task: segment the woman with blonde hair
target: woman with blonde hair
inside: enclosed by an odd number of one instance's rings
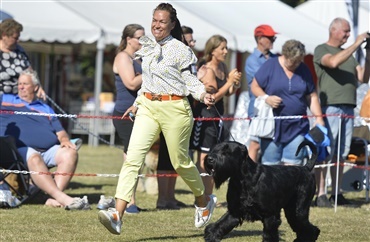
[[[214,107],[209,107],[202,103],[198,103],[194,109],[194,116],[202,118],[221,118],[224,113],[224,104],[223,97],[233,95],[240,86],[241,73],[236,68],[229,72],[225,63],[227,53],[228,55],[227,41],[222,35],[213,35],[206,43],[203,60],[199,63],[205,63],[199,67],[198,77],[206,87],[207,92],[213,93],[215,99],[215,103]],[[198,169],[201,173],[205,173],[204,160],[205,157],[216,144],[224,140],[222,133],[222,121],[197,121],[194,126],[190,145],[191,149],[198,150]],[[205,194],[208,195],[212,194],[214,185],[212,177],[202,177],[205,188]]]

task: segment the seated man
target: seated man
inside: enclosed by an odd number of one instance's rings
[[[77,165],[78,157],[77,149],[75,144],[71,143],[67,133],[63,128],[57,117],[25,114],[2,114],[0,117],[0,135],[10,135],[15,138],[17,147],[30,171],[41,172],[48,172],[50,168],[57,166],[56,172],[61,173],[74,173]],[[29,112],[37,114],[55,114],[52,108],[37,99],[36,94],[39,87],[39,83],[36,72],[28,69],[21,73],[18,80],[18,95],[8,94],[4,94],[0,96],[1,106],[1,110]],[[31,174],[32,182],[51,197],[46,201],[46,205],[54,207],[65,207],[66,210],[85,210],[91,208],[86,198],[74,198],[69,196],[62,191],[67,188],[72,176],[68,176],[56,175],[54,179],[51,175],[47,175]]]

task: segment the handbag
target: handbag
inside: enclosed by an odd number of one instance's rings
[[[254,112],[255,116],[252,120],[249,127],[249,134],[250,136],[254,136],[262,138],[274,138],[275,122],[272,107],[268,104],[265,101],[268,96],[269,95],[263,95],[265,96],[260,96],[256,98],[254,105]]]

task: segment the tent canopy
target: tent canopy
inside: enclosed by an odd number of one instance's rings
[[[199,1],[189,2],[178,2],[177,4],[181,6],[208,21],[209,22],[216,23],[226,31],[231,32],[235,39],[228,39],[228,41],[234,42],[237,50],[243,52],[245,51],[252,52],[255,45],[255,41],[253,35],[255,27],[261,24],[268,24],[272,26],[275,31],[279,32],[274,47],[274,52],[280,52],[283,44],[289,39],[296,39],[305,44],[307,53],[313,53],[315,47],[326,40],[327,32],[324,26],[297,12],[294,9],[278,0],[270,1],[233,1],[211,2],[213,3]]]
[[[329,0],[325,1],[319,0],[310,0],[296,7],[296,10],[301,14],[311,18],[324,25],[326,29],[326,33],[325,38],[327,39],[329,35],[329,26],[333,19],[337,17],[341,17],[347,20],[351,23],[352,22],[346,4],[346,0]],[[368,1],[363,1],[359,3],[358,20],[358,34],[365,33],[363,32],[369,31],[370,21],[370,12],[369,8],[370,2]],[[349,41],[342,46],[345,48],[352,44],[357,36],[352,36],[353,41]]]
[[[80,42],[93,43],[103,36],[105,44],[113,44],[118,45],[124,26],[130,23],[139,23],[146,29],[146,34],[151,35],[150,26],[153,10],[161,1],[103,2],[79,1],[59,1],[55,0],[36,2],[32,0],[25,0],[21,1],[7,1],[2,3],[2,8],[25,26],[20,39],[24,41],[69,42],[76,43]],[[292,8],[277,0],[270,1],[218,2],[201,1],[193,2],[169,1],[176,9],[181,24],[193,28],[197,42],[196,49],[202,50],[208,38],[215,34],[222,34],[228,41],[228,45],[230,49],[242,52],[252,52],[255,45],[253,31],[256,26],[262,24],[269,24],[280,33],[274,47],[275,52],[280,51],[283,43],[289,39],[298,39],[305,44],[308,53],[312,53],[315,46],[325,41],[327,34],[326,28],[320,24],[303,15],[298,13]]]
[[[10,1],[1,3],[3,10],[11,14],[16,21],[20,22],[23,26],[23,30],[21,34],[21,41],[31,41],[38,42],[42,41],[51,42],[59,42],[63,43],[67,42],[78,43],[82,42],[91,43],[96,42],[100,35],[100,29],[88,21],[82,18],[78,14],[63,7],[55,1],[43,2],[31,1],[13,2]]]
[[[13,17],[9,14],[5,12],[0,10],[0,21],[10,18],[11,18]]]

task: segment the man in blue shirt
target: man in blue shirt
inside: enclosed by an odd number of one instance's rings
[[[278,56],[269,51],[273,48],[273,44],[276,39],[276,34],[279,34],[273,30],[271,26],[267,25],[260,25],[255,28],[254,34],[257,45],[252,54],[248,56],[245,66],[245,70],[248,83],[249,101],[250,99],[248,110],[248,117],[250,118],[254,116],[254,103],[256,98],[251,91],[251,84],[255,74],[262,65],[270,58]],[[259,146],[259,141],[258,137],[250,137],[249,150],[249,154],[252,160],[257,161]]]
[[[54,207],[65,207],[66,210],[80,210],[91,209],[86,197],[82,198],[74,198],[69,196],[62,191],[67,188],[72,176],[62,176],[56,175],[54,180],[51,175],[46,175],[50,168],[57,167],[56,173],[74,173],[77,165],[78,156],[77,152],[76,145],[70,142],[69,137],[59,121],[57,117],[46,116],[41,114],[55,114],[52,108],[37,99],[36,94],[40,85],[35,71],[28,69],[21,72],[18,81],[18,95],[8,94],[4,94],[0,96],[1,104],[1,110],[35,113],[35,115],[27,114],[2,114],[0,117],[0,135],[9,135],[15,138],[17,147],[27,167],[31,171],[42,173],[42,175],[36,174],[31,174],[32,182],[42,190],[52,197],[44,204]]]

